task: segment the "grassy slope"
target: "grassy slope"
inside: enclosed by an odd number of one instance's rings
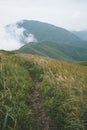
[[[82,61],[84,62],[78,62],[78,64],[85,66],[87,66],[87,61]]]
[[[20,55],[29,61],[31,61],[38,66],[40,67],[38,68],[43,68],[44,72],[44,73],[42,76],[40,73],[41,82],[41,86],[40,90],[43,96],[44,101],[48,111],[51,116],[54,120],[58,128],[58,129],[65,130],[85,130],[87,129],[86,125],[87,118],[86,120],[87,104],[87,75],[86,70],[87,72],[87,67],[82,66],[70,63],[60,62],[50,59],[36,56],[30,55]],[[39,73],[38,71],[37,73]]]
[[[20,49],[19,48],[18,52],[28,53],[32,54],[36,54],[48,57],[57,58],[55,59],[60,59],[64,60],[64,59],[68,60],[68,56],[65,56],[60,50],[59,52],[58,45],[59,44],[53,43],[51,45],[51,42],[43,42],[39,43],[34,43],[28,44],[24,46]]]
[[[9,54],[9,52],[4,52],[4,55],[1,51],[0,56],[0,129],[3,130],[22,130],[26,129],[27,130],[32,129],[30,130],[34,129],[35,123],[34,115],[33,115],[31,107],[31,102],[30,98],[31,98],[30,94],[33,87],[33,84],[31,79],[29,75],[27,70],[24,68],[23,64],[24,64],[22,60],[19,58],[14,55],[16,54]]]
[[[74,64],[70,63],[62,62],[47,58],[45,58],[38,56],[23,54],[10,54],[7,52],[2,53],[1,51],[0,55],[1,59],[0,64],[0,129],[5,130],[25,130],[23,129],[30,130],[39,130],[36,126],[36,120],[37,120],[33,112],[32,107],[32,90],[34,90],[33,80],[32,80],[31,76],[35,79],[37,79],[39,84],[40,84],[39,92],[41,93],[44,103],[46,110],[55,123],[55,126],[60,130],[86,130],[87,128],[87,75],[87,67]]]
[[[61,43],[49,42],[43,41],[45,42],[34,43],[30,43],[26,45],[25,45],[18,50],[18,52],[26,53],[35,54],[36,54],[49,57],[57,59],[60,59],[68,61],[86,61],[87,59],[87,42],[81,42],[77,43],[79,42],[73,43],[74,42],[70,43],[65,43],[67,44]]]

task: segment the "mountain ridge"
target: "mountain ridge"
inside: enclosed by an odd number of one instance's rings
[[[69,44],[68,43],[66,44],[53,42],[43,41],[44,42],[40,42],[34,43],[32,42],[25,45],[18,50],[17,51],[17,52],[26,53],[34,54],[50,57],[56,59],[68,61],[86,61],[87,59],[87,42],[83,42],[79,43],[77,41],[75,45],[75,43]]]
[[[78,41],[82,40],[71,32],[66,29],[62,28],[63,27],[58,27],[54,25],[43,22],[31,20],[23,20],[21,21],[20,21],[14,24],[16,24],[16,25],[19,29],[24,28],[24,32],[23,33],[26,38],[27,36],[28,38],[29,34],[35,35],[34,36],[37,40],[38,41],[48,41],[59,42],[57,41],[62,42],[69,42],[74,41]],[[6,26],[9,30],[10,26],[13,26],[10,24]],[[26,44],[25,42],[24,44]]]
[[[84,30],[80,31],[75,31],[71,32],[73,33],[80,38],[85,41],[87,41],[87,30]]]
[[[17,38],[20,37],[19,40],[21,42],[21,46],[22,46],[17,52],[27,53],[36,54],[53,58],[62,60],[71,61],[86,61],[87,59],[87,52],[86,54],[87,48],[87,41],[85,41],[81,40],[81,39],[71,32],[63,28],[55,26],[55,25],[50,24],[38,21],[30,20],[23,20],[18,22],[14,25],[7,25],[7,30],[11,32],[10,29],[13,30],[12,32],[14,36],[18,35]],[[15,30],[18,29],[17,31]]]

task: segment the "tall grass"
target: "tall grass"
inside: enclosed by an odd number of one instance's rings
[[[55,122],[55,124],[58,128],[60,130],[86,130],[87,128],[87,117],[86,119],[87,113],[87,67],[81,66],[77,64],[68,63],[61,61],[61,62],[47,58],[43,58],[39,56],[27,55],[20,55],[23,57],[29,61],[29,62],[33,62],[38,68],[43,68],[43,72],[44,72],[42,77],[40,90],[44,100],[44,102],[51,117]],[[41,73],[38,74],[42,75]]]
[[[36,127],[35,122],[36,124],[36,118],[32,110],[32,100],[31,96],[32,94],[32,90],[34,86],[31,77],[37,79],[40,85],[40,93],[41,93],[48,113],[55,123],[55,124],[59,130],[86,130],[87,128],[87,68],[86,66],[82,66],[78,64],[67,63],[62,61],[61,62],[47,58],[42,58],[44,57],[30,55],[20,54],[21,55],[15,54],[7,54],[3,53],[5,54],[0,55],[1,59],[0,64],[0,129],[3,130],[38,130]]]
[[[10,56],[3,55],[2,59],[1,60],[0,67],[1,65],[0,76],[0,129],[3,130],[22,130],[26,129],[27,130],[32,129],[30,130],[34,129],[35,123],[34,116],[31,107],[31,98],[30,94],[33,86],[33,84],[28,72],[23,66],[22,60],[14,55],[10,55]]]

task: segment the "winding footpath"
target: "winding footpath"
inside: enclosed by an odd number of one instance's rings
[[[34,84],[34,88],[32,94],[32,105],[33,111],[35,115],[36,119],[36,130],[57,130],[57,129],[54,124],[47,112],[45,107],[44,104],[43,99],[41,95],[39,90],[40,88],[40,84],[37,79],[36,79],[32,77],[33,82]]]

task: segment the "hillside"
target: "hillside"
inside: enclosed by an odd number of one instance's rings
[[[86,130],[87,128],[87,74],[87,67],[77,64],[64,62],[38,56],[26,54],[18,54],[11,52],[0,51],[0,129],[3,130],[40,130],[44,129],[45,130]]]
[[[84,31],[73,31],[73,35],[74,34],[81,39],[85,41],[87,41],[87,30],[82,30]]]
[[[68,42],[80,41],[81,39],[79,38],[71,32],[63,28],[55,26],[50,24],[37,21],[31,20],[24,20],[20,21],[16,23],[15,22],[15,26],[17,26],[17,28],[24,29],[23,34],[21,37],[21,41],[25,42],[23,43],[26,44],[25,39],[29,37],[33,40],[37,39],[35,40],[40,41],[44,41],[63,42],[63,43],[67,42],[70,43]],[[14,30],[15,32],[14,28],[14,24],[9,24],[11,25],[7,25],[6,28],[11,34],[12,31],[12,34]]]
[[[67,44],[58,42],[57,43],[55,42],[50,42],[44,41],[42,42],[38,42],[34,43],[34,42],[27,44],[20,48],[17,52],[27,53],[40,55],[53,58],[61,60],[72,61],[86,61],[87,59],[87,42],[82,41],[78,42],[66,43]]]

